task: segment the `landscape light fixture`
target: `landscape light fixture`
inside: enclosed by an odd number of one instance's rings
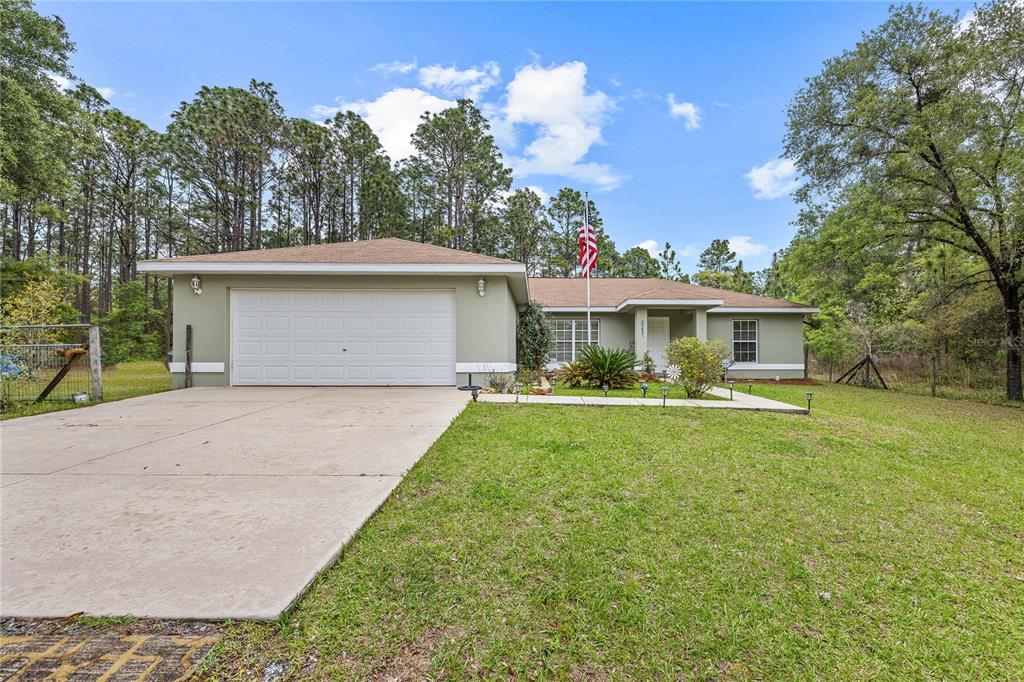
[[[190,283],[192,290],[195,295],[202,295],[201,280],[198,275],[194,275],[191,279]]]
[[[485,296],[486,290],[486,283],[484,279],[480,278],[478,282],[478,293],[481,297]]]
[[[470,387],[472,399],[476,403],[478,398],[479,392],[479,387],[475,386]]]
[[[607,399],[610,387],[608,383],[604,383],[601,387],[604,393],[604,395]]]
[[[666,385],[662,385],[661,389],[663,400],[663,407],[667,407],[667,397],[669,393],[669,387]]]
[[[747,381],[748,385],[748,394],[752,394],[753,379],[748,377]]]
[[[806,391],[807,406],[808,414],[812,413],[811,412],[811,404],[813,397],[814,393],[809,391],[807,393]]]
[[[640,388],[642,392],[642,398],[646,398],[646,394],[648,390],[649,386],[646,382],[641,382],[640,384]]]
[[[735,382],[733,381],[729,381],[728,384],[730,392],[730,400],[734,399],[733,398],[733,393]]]
[[[518,403],[521,392],[522,387],[522,383],[516,381],[513,386],[514,391],[516,396],[515,402]]]

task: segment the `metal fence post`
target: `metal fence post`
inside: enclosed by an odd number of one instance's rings
[[[184,384],[185,388],[192,388],[192,382],[192,326],[190,325],[186,325],[185,347],[185,371]]]
[[[90,369],[91,389],[93,400],[103,400],[102,375],[101,344],[99,326],[93,325],[89,327],[88,335],[89,337],[89,357]]]

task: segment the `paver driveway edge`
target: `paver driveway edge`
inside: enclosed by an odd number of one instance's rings
[[[17,617],[62,617],[80,611],[94,615],[130,615],[142,618],[201,620],[245,619],[272,620],[291,609],[325,569],[335,565],[361,528],[391,496],[404,477],[465,407],[469,397],[450,388],[409,390],[317,389],[300,394],[244,391],[235,402],[230,389],[203,389],[193,394],[183,391],[89,408],[55,418],[4,421],[2,500],[0,614]],[[139,425],[160,422],[165,430],[173,425],[179,433],[154,439],[138,433]],[[89,442],[82,432],[90,422],[93,440],[106,438],[113,447]],[[23,475],[19,469],[31,464],[41,473]],[[299,411],[306,419],[293,424],[290,417]]]

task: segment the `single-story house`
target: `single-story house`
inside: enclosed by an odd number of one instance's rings
[[[803,321],[805,315],[816,313],[819,309],[783,300],[655,278],[593,278],[590,284],[591,342],[603,346],[630,349],[640,360],[648,352],[658,371],[665,369],[666,363],[664,352],[671,339],[690,335],[703,339],[721,338],[732,352],[729,376],[736,378],[800,378],[804,376]],[[553,321],[555,344],[549,367],[573,360],[587,341],[587,282],[581,278],[529,278],[530,298],[541,305]]]
[[[383,239],[180,257],[139,262],[139,271],[173,278],[173,355],[171,366],[175,387],[184,385],[187,333],[191,337],[193,385],[200,386],[257,385],[452,385],[466,383],[469,374],[508,373],[516,371],[516,314],[532,299],[551,312],[556,340],[552,364],[571,360],[586,341],[585,279],[528,278],[522,263],[398,239]],[[817,310],[783,301],[660,280],[592,279],[593,343],[632,349],[641,357],[646,349],[662,365],[661,350],[670,338],[682,335],[724,338],[737,356],[735,376],[803,376],[802,317]]]

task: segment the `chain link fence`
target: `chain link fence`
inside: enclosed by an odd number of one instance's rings
[[[65,325],[21,325],[0,327],[0,410],[13,403],[48,400],[68,400],[85,401],[101,398],[102,390],[99,386],[98,332],[88,324]],[[90,349],[90,338],[94,338],[97,348]]]

